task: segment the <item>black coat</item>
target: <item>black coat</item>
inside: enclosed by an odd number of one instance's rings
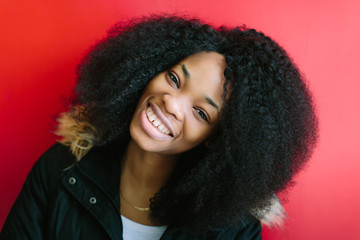
[[[81,161],[76,163],[75,159],[67,147],[60,144],[55,144],[36,162],[28,176],[21,191],[12,208],[0,234],[0,240],[33,239],[40,240],[44,239],[55,240],[84,239],[89,240],[94,239],[98,240],[109,239],[118,240],[122,239],[122,225],[120,213],[119,185],[120,177],[120,165],[114,148],[104,147],[93,148]],[[214,231],[208,231],[201,234],[195,234],[185,228],[170,225],[160,239],[261,239],[261,224],[257,219],[242,226]]]

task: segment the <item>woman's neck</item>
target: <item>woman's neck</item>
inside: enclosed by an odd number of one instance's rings
[[[136,189],[138,191],[146,192],[154,194],[154,193],[159,191],[161,187],[165,185],[171,175],[178,160],[178,156],[160,155],[162,154],[146,152],[147,151],[142,150],[131,138],[127,148],[127,149],[123,157],[121,177],[122,183],[124,180],[128,188]]]

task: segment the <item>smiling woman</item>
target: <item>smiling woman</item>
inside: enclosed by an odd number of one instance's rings
[[[292,183],[292,178],[307,162],[315,145],[317,136],[317,120],[313,110],[312,98],[298,70],[281,47],[260,32],[242,28],[228,29],[224,27],[217,30],[199,21],[167,16],[157,16],[133,20],[126,24],[117,24],[109,32],[108,36],[92,48],[79,66],[77,83],[74,93],[74,99],[69,111],[60,115],[57,134],[62,138],[40,158],[31,171],[3,227],[1,238],[14,239],[261,239],[261,221],[266,224],[276,224],[284,214],[276,195]]]
[[[130,133],[133,140],[137,142],[142,149],[150,152],[159,153],[170,155],[176,155],[188,151],[207,139],[216,127],[218,121],[219,113],[218,109],[213,106],[221,106],[223,92],[223,88],[225,81],[224,73],[226,65],[224,57],[218,53],[212,52],[200,52],[186,58],[169,70],[161,73],[155,77],[149,82],[140,99],[132,119],[130,126]]]

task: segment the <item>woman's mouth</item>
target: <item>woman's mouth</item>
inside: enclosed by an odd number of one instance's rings
[[[152,124],[155,127],[161,132],[165,134],[170,136],[172,135],[170,130],[161,120],[155,113],[154,110],[151,105],[148,105],[147,109],[146,110],[146,115],[148,119]]]
[[[162,112],[160,108],[154,104],[150,103],[148,103],[141,113],[140,121],[143,129],[149,136],[155,139],[161,140],[169,140],[174,138],[173,129],[170,122]]]

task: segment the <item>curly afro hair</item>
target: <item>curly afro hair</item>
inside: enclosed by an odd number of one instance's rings
[[[216,228],[243,223],[249,220],[254,212],[261,217],[263,210],[268,208],[274,195],[292,184],[292,178],[304,165],[309,158],[315,145],[317,137],[317,121],[311,95],[299,71],[287,54],[278,44],[263,34],[252,29],[240,28],[229,29],[224,27],[216,29],[197,20],[163,16],[155,16],[134,20],[128,23],[115,25],[110,31],[107,37],[91,49],[78,68],[78,82],[75,90],[76,98],[72,105],[82,105],[74,111],[72,117],[81,122],[87,122],[96,129],[92,140],[95,145],[105,145],[120,139],[129,138],[129,124],[138,101],[144,88],[153,77],[171,67],[187,56],[202,51],[216,51],[225,57],[227,65],[225,72],[226,81],[224,98],[226,103],[221,115],[219,126],[209,141],[208,147],[202,144],[183,154],[181,161],[169,181],[151,200],[151,216],[157,223],[187,226],[195,229]]]

